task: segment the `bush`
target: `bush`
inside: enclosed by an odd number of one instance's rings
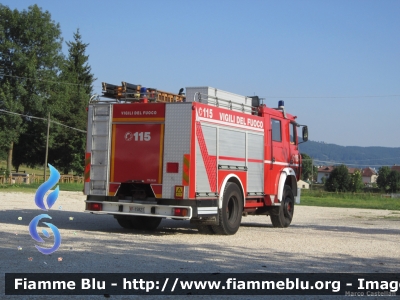
[[[339,165],[341,166],[336,167],[331,173],[329,177],[326,181],[325,186],[326,191],[333,192],[345,192],[350,190],[351,188],[351,179],[348,172],[348,168],[344,165]]]

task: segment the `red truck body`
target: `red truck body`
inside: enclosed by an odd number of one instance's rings
[[[112,214],[122,226],[127,228],[152,229],[157,227],[162,218],[189,220],[202,231],[220,234],[233,234],[238,230],[242,215],[252,214],[269,215],[275,227],[288,227],[292,219],[295,200],[300,201],[300,193],[297,186],[301,170],[301,158],[298,148],[299,141],[297,132],[300,125],[296,121],[296,117],[285,112],[283,105],[276,109],[260,105],[258,98],[249,105],[201,93],[202,89],[186,88],[190,92],[185,102],[181,102],[117,101],[92,102],[87,110],[89,114],[85,176],[86,212]],[[303,139],[307,140],[307,128],[303,127]]]

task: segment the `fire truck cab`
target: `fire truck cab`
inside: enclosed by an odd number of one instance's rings
[[[88,128],[85,171],[86,212],[113,215],[123,228],[155,230],[163,218],[189,220],[203,233],[233,235],[239,228],[243,215],[269,215],[274,227],[288,227],[292,221],[295,202],[300,202],[300,193],[296,185],[301,173],[301,158],[298,145],[308,139],[308,127],[297,123],[296,117],[286,112],[283,101],[279,101],[278,108],[268,108],[257,96],[245,97],[209,87],[187,87],[185,95],[168,93],[123,82],[121,87],[103,83],[103,97],[92,97],[88,109]]]

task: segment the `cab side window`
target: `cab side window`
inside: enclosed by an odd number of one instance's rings
[[[272,136],[272,140],[275,141],[280,142],[282,141],[281,128],[281,121],[275,119],[271,119]]]
[[[295,124],[291,123],[289,123],[289,127],[290,139],[290,143],[292,144],[296,144],[296,129]]]

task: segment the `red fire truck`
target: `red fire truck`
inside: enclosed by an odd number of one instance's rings
[[[296,116],[286,113],[282,100],[276,108],[268,108],[258,96],[246,97],[208,87],[187,87],[186,93],[172,94],[123,82],[121,87],[103,83],[103,95],[92,97],[88,110],[88,127],[84,191],[87,196],[85,212],[113,215],[123,228],[151,230],[157,228],[163,218],[183,220],[190,220],[201,232],[213,234],[236,234],[244,215],[269,215],[274,227],[288,227],[292,221],[295,203],[300,202],[300,193],[297,184],[301,170],[301,157],[297,146],[308,139],[308,127],[297,123]]]

